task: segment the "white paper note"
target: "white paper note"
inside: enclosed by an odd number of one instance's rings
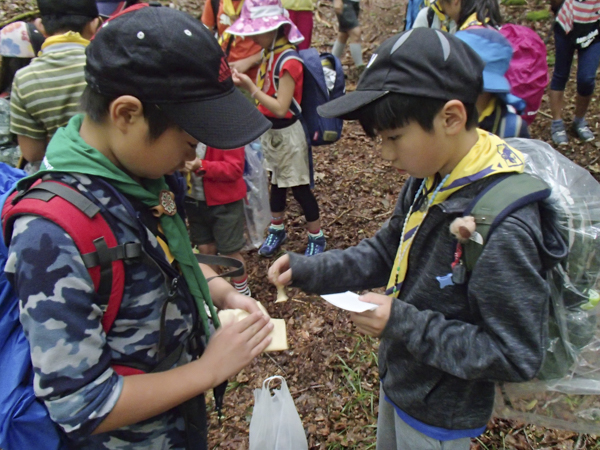
[[[333,294],[323,295],[321,297],[330,303],[339,308],[350,311],[355,312],[362,312],[376,309],[378,305],[360,301],[358,298],[358,294],[348,291],[346,292]]]

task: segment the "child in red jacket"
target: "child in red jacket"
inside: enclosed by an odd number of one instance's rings
[[[244,232],[244,207],[243,200],[246,195],[246,185],[243,178],[245,156],[243,147],[232,150],[221,150],[199,144],[196,151],[197,157],[194,161],[186,163],[186,169],[190,174],[190,188],[185,200],[185,205],[189,223],[191,243],[203,254],[215,255],[219,254],[237,259],[245,264],[244,259],[240,252],[245,243]],[[232,279],[233,285],[238,292],[250,296],[247,273]]]

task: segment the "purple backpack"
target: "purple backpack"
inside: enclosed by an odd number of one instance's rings
[[[540,107],[544,93],[548,83],[548,68],[546,56],[546,47],[543,41],[535,31],[526,26],[511,24],[506,24],[501,27],[500,31],[513,47],[514,53],[506,76],[511,86],[511,93],[525,101],[526,107],[521,116],[529,125],[533,122]]]

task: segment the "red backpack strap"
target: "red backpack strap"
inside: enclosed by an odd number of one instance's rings
[[[53,180],[51,181],[38,181],[24,191],[16,192],[9,196],[2,209],[2,222],[5,241],[8,246],[12,233],[13,224],[17,217],[24,215],[35,215],[46,218],[60,226],[74,241],[91,276],[100,304],[104,311],[102,322],[103,329],[107,334],[112,326],[119,310],[123,295],[125,279],[123,259],[140,257],[142,253],[141,243],[130,243],[119,245],[113,231],[100,212],[100,208],[78,191],[63,183]]]

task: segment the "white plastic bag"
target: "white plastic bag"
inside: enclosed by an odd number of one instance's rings
[[[259,248],[264,239],[264,233],[271,220],[267,174],[263,166],[263,159],[260,142],[255,141],[245,147],[245,166],[243,178],[247,186],[247,195],[244,204],[244,210],[249,241],[254,247]]]
[[[262,388],[254,390],[255,404],[249,429],[249,450],[307,450],[308,446],[303,426],[284,378],[280,376],[274,376],[264,380]],[[272,381],[277,379],[281,381],[281,389],[273,389],[272,396],[270,385]]]

